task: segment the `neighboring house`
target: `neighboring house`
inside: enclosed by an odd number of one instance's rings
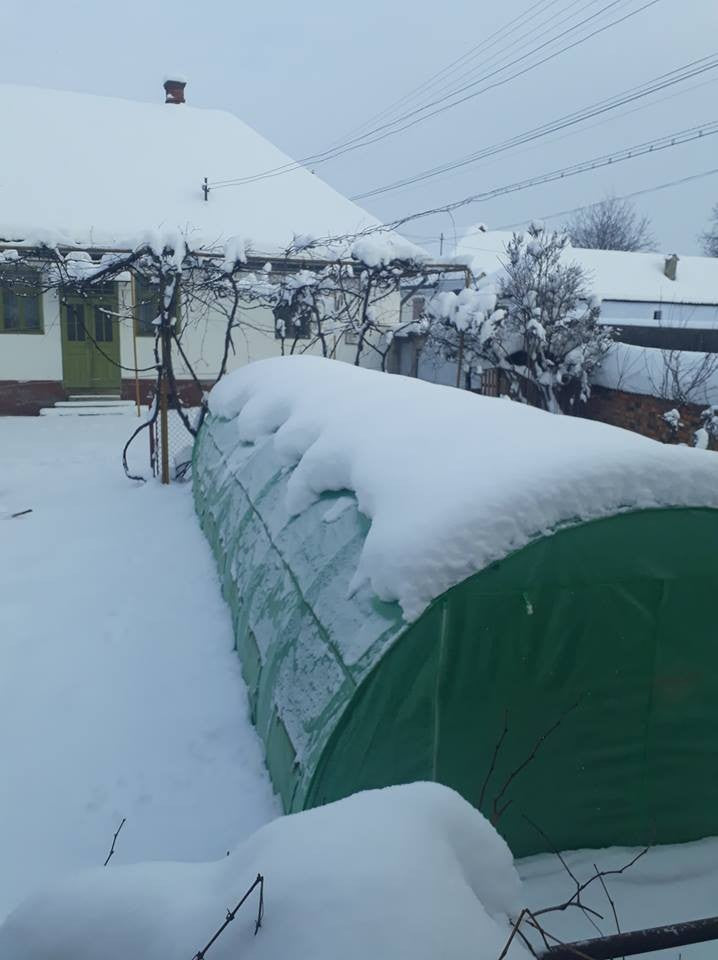
[[[584,270],[592,293],[601,301],[601,321],[616,328],[617,343],[595,376],[592,398],[581,414],[664,440],[691,442],[702,421],[701,413],[709,406],[718,406],[718,258],[566,248],[565,261],[578,263]],[[506,248],[513,235],[509,232],[486,232],[477,228],[469,231],[457,246],[456,256],[469,265],[474,275],[495,273],[506,260]],[[399,350],[401,372],[442,383],[456,383],[456,364],[422,354],[422,340],[409,337]],[[471,387],[489,394],[501,393],[501,377],[489,369]],[[674,409],[678,415],[663,416]]]
[[[238,237],[249,242],[260,266],[262,255],[287,248],[295,232],[320,237],[341,235],[377,225],[376,220],[303,167],[297,166],[280,176],[216,187],[204,195],[203,182],[245,178],[292,163],[291,159],[232,114],[184,105],[184,81],[167,81],[165,104],[149,104],[68,92],[0,85],[0,127],[7,145],[0,173],[0,249],[51,242],[78,248],[93,254],[125,248],[148,236],[186,236],[191,246],[217,246]],[[0,263],[0,413],[32,413],[71,394],[97,393],[134,397],[134,369],[152,367],[155,307],[151,290],[138,289],[130,281],[108,284],[89,301],[33,287],[32,275],[21,293],[3,279]],[[224,330],[220,317],[193,318],[181,315],[184,349],[203,382],[211,383],[220,364]],[[270,310],[254,310],[251,325],[237,337],[232,367],[279,352],[274,319]],[[143,395],[148,391],[154,375],[141,373]]]
[[[695,351],[718,352],[718,258],[669,255],[653,253],[593,250],[568,247],[564,255],[565,260],[579,264],[585,270],[591,290],[601,302],[601,319],[608,324],[619,326],[618,340],[642,346]],[[456,254],[471,262],[474,273],[495,272],[506,259],[506,247],[513,233],[501,231],[482,231],[477,228],[469,231],[458,244]]]

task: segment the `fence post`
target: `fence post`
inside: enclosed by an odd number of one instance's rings
[[[168,405],[167,384],[166,377],[163,375],[161,382],[160,395],[160,422],[161,470],[161,480],[162,484],[170,484],[169,456],[168,415]]]

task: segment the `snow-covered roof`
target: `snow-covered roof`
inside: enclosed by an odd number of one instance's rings
[[[565,260],[579,263],[588,274],[595,295],[602,300],[661,303],[718,304],[718,258],[690,256],[680,256],[677,269],[677,280],[671,281],[664,273],[666,254],[655,252],[642,253],[617,251],[593,250],[568,247],[564,255]],[[513,234],[507,231],[481,231],[473,227],[458,243],[456,253],[470,262],[475,273],[494,273],[506,260],[506,246]]]
[[[718,506],[718,457],[708,452],[663,444],[602,423],[554,415],[505,399],[490,398],[405,377],[377,372],[318,357],[290,356],[255,362],[222,379],[209,396],[211,413],[236,423],[240,441],[251,443],[270,437],[278,464],[293,468],[286,487],[286,510],[298,516],[327,491],[349,491],[371,523],[351,584],[355,591],[367,583],[381,600],[398,601],[408,622],[417,618],[432,600],[476,572],[559,527],[631,510],[677,506]]]
[[[203,199],[202,182],[249,176],[288,164],[292,160],[233,114],[183,105],[151,104],[85,94],[0,84],[0,127],[6,147],[0,169],[0,238],[11,241],[45,240],[99,246],[120,246],[135,242],[149,231],[188,234],[193,244],[217,245],[232,237],[248,238],[259,253],[283,249],[295,234],[323,237],[348,233],[378,223],[375,219],[303,167],[276,177],[210,191],[208,202]]]

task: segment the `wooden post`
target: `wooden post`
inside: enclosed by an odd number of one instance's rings
[[[169,456],[168,419],[168,400],[166,376],[163,374],[161,382],[160,395],[160,430],[161,434],[160,438],[161,456],[161,482],[167,486],[170,482]]]
[[[135,374],[135,393],[137,416],[141,417],[140,387],[139,382],[137,340],[137,329],[139,321],[139,306],[137,302],[136,282],[134,274],[132,272],[131,277],[132,316],[133,350]]]
[[[456,388],[461,387],[463,361],[464,349],[464,333],[462,330],[459,334],[457,365]],[[466,267],[465,274],[465,288],[469,289],[471,282],[471,275],[469,269]]]

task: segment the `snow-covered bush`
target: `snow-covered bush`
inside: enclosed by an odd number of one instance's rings
[[[541,226],[531,225],[525,235],[514,234],[506,249],[506,261],[502,270],[492,277],[480,279],[474,288],[457,294],[440,294],[429,303],[426,313],[429,330],[428,345],[430,350],[439,350],[447,360],[458,361],[468,375],[485,367],[499,368],[513,398],[556,412],[568,412],[577,401],[586,401],[590,395],[591,374],[603,359],[612,341],[612,330],[599,323],[599,304],[591,295],[587,276],[579,265],[563,262],[562,255],[568,244],[567,236],[545,231]]]
[[[701,427],[694,434],[694,446],[700,449],[708,449],[711,441],[718,439],[718,406],[710,406],[701,412]]]
[[[588,401],[591,389],[590,376],[606,354],[612,340],[612,330],[599,323],[600,306],[590,292],[589,279],[579,264],[562,262],[562,255],[568,244],[568,238],[563,234],[545,231],[541,226],[531,225],[524,236],[515,234],[507,247],[507,258],[498,287],[498,301],[503,310],[488,337],[483,349],[491,364],[501,369],[508,378],[511,394],[520,399],[527,399],[525,383],[533,385],[540,407],[557,412],[566,412],[578,401]]]

